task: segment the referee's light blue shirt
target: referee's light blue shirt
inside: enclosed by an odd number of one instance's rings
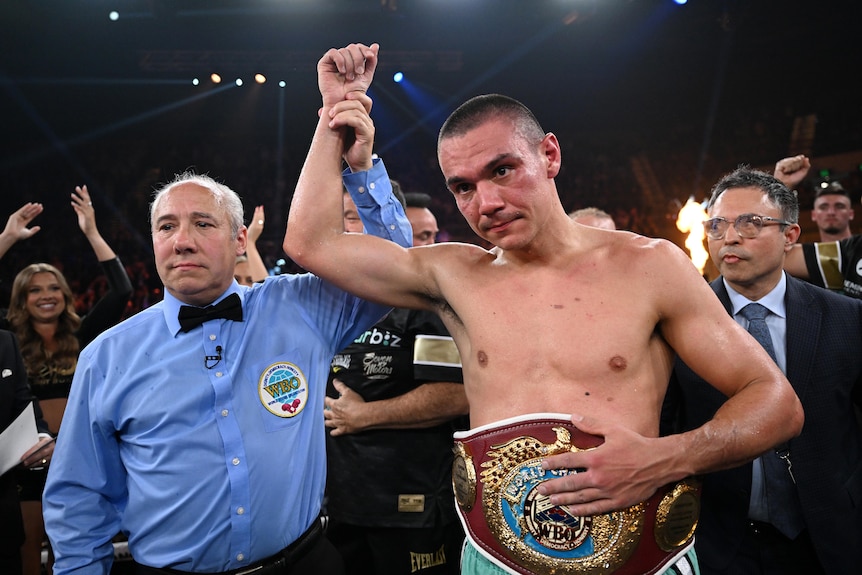
[[[120,530],[128,534],[130,554],[141,564],[193,572],[216,572],[236,569],[272,555],[290,544],[318,518],[326,482],[323,404],[330,358],[383,316],[389,308],[360,300],[309,274],[274,276],[249,288],[233,283],[218,301],[232,293],[240,294],[245,321],[212,320],[183,334],[177,318],[181,303],[166,292],[164,300],[105,332],[81,352],[44,494],[44,519],[56,558],[54,574],[108,574],[113,556],[111,540]],[[409,247],[413,234],[400,206],[392,206],[388,177],[380,161],[371,171],[353,175],[379,199],[363,213],[367,229]]]

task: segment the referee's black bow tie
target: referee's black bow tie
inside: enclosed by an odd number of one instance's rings
[[[178,317],[181,327],[181,331],[187,332],[206,321],[221,318],[236,321],[242,321],[243,315],[241,301],[238,295],[235,293],[230,295],[217,304],[208,306],[204,308],[189,306],[184,305],[180,307]]]

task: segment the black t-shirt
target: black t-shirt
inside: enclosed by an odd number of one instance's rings
[[[856,298],[862,298],[862,235],[854,235],[836,242],[822,242],[803,244],[803,252],[810,282],[818,286],[840,291],[846,295]]]
[[[327,512],[333,519],[356,525],[384,527],[427,527],[456,520],[451,481],[453,432],[467,427],[466,418],[458,418],[450,423],[423,429],[374,430],[334,437],[327,435],[328,474],[327,487]],[[463,382],[459,358],[453,341],[436,315],[426,311],[396,309],[333,358],[327,389],[328,397],[338,396],[331,379],[337,378],[368,401],[384,400],[404,394],[427,382]]]

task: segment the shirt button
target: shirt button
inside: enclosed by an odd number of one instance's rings
[[[358,188],[358,192],[361,194],[366,192],[366,188],[363,186],[361,186]]]
[[[221,415],[224,417],[227,417],[229,413],[230,412],[226,409],[224,409],[221,411]]]
[[[234,466],[239,465],[240,461],[241,460],[237,457],[236,457],[232,459],[232,463]]]
[[[373,182],[369,184],[369,188],[372,190],[376,188],[376,184]]]
[[[396,229],[396,225],[392,224],[391,223],[390,228],[391,230],[395,230]]]
[[[243,561],[245,558],[243,553],[239,553],[238,555],[237,553],[236,560],[239,561]]]
[[[223,372],[216,372],[216,377],[221,377],[223,376]]]
[[[244,508],[245,507],[238,507],[237,510],[237,514],[239,515],[243,515],[245,511]]]
[[[210,334],[209,337],[210,341],[214,341],[216,339],[216,335],[214,334]]]

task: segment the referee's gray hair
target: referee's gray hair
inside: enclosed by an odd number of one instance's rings
[[[186,171],[174,176],[173,180],[161,187],[155,190],[151,204],[149,216],[151,227],[154,222],[154,215],[164,196],[177,186],[189,183],[196,184],[210,191],[217,204],[225,210],[230,223],[232,238],[236,238],[243,223],[243,206],[239,195],[229,187],[217,181],[205,174],[197,174],[191,171]]]

